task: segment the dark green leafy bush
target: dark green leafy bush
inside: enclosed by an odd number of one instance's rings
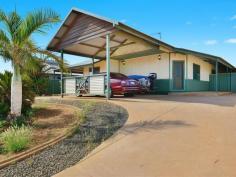
[[[11,81],[12,73],[7,71],[3,72],[5,73],[0,73],[0,118],[6,118],[9,113],[10,109],[10,99],[11,91]],[[32,80],[28,77],[24,75],[23,74],[22,81],[22,89],[23,93],[22,106],[22,112],[23,116],[27,116],[31,110],[31,106],[34,100],[35,94],[32,89]]]

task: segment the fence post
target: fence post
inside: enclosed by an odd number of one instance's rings
[[[217,93],[218,91],[218,60],[216,60],[215,69],[216,73],[214,74],[216,74],[215,83],[215,89]]]
[[[63,94],[63,67],[61,70],[61,97],[62,99],[64,95]],[[61,54],[62,64],[64,61],[64,56],[63,51],[62,49]]]

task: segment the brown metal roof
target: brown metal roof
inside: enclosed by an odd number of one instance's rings
[[[143,56],[152,55],[168,51],[169,52],[176,52],[198,56],[201,58],[213,61],[218,61],[223,64],[231,68],[235,68],[233,66],[222,58],[215,56],[190,50],[185,49],[177,48],[164,42],[139,31],[128,26],[122,23],[99,16],[82,10],[73,8],[70,12],[53,38],[48,45],[47,49],[53,51],[59,52],[63,49],[64,53],[87,57],[101,59],[105,59],[106,55],[105,49],[106,45],[106,41],[105,36],[110,33],[111,49],[111,58],[116,59],[121,59],[134,58]]]

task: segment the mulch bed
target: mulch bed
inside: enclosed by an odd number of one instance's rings
[[[128,114],[126,110],[118,106],[108,103],[102,102],[104,103],[98,102],[100,103],[94,103],[86,113],[86,121],[82,124],[79,127],[73,136],[69,137],[55,145],[46,149],[40,153],[15,164],[9,166],[1,170],[0,171],[0,176],[13,177],[48,177],[53,175],[67,168],[76,164],[97,146],[103,141],[112,135],[121,127],[122,127],[128,118]],[[51,103],[56,103],[72,105],[83,109],[87,101],[75,100],[62,100],[53,98],[45,101]]]

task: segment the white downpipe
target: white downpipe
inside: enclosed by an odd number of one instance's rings
[[[13,66],[13,73],[11,81],[11,114],[16,116],[20,116],[21,115],[22,103],[22,81],[19,67],[17,66]]]

